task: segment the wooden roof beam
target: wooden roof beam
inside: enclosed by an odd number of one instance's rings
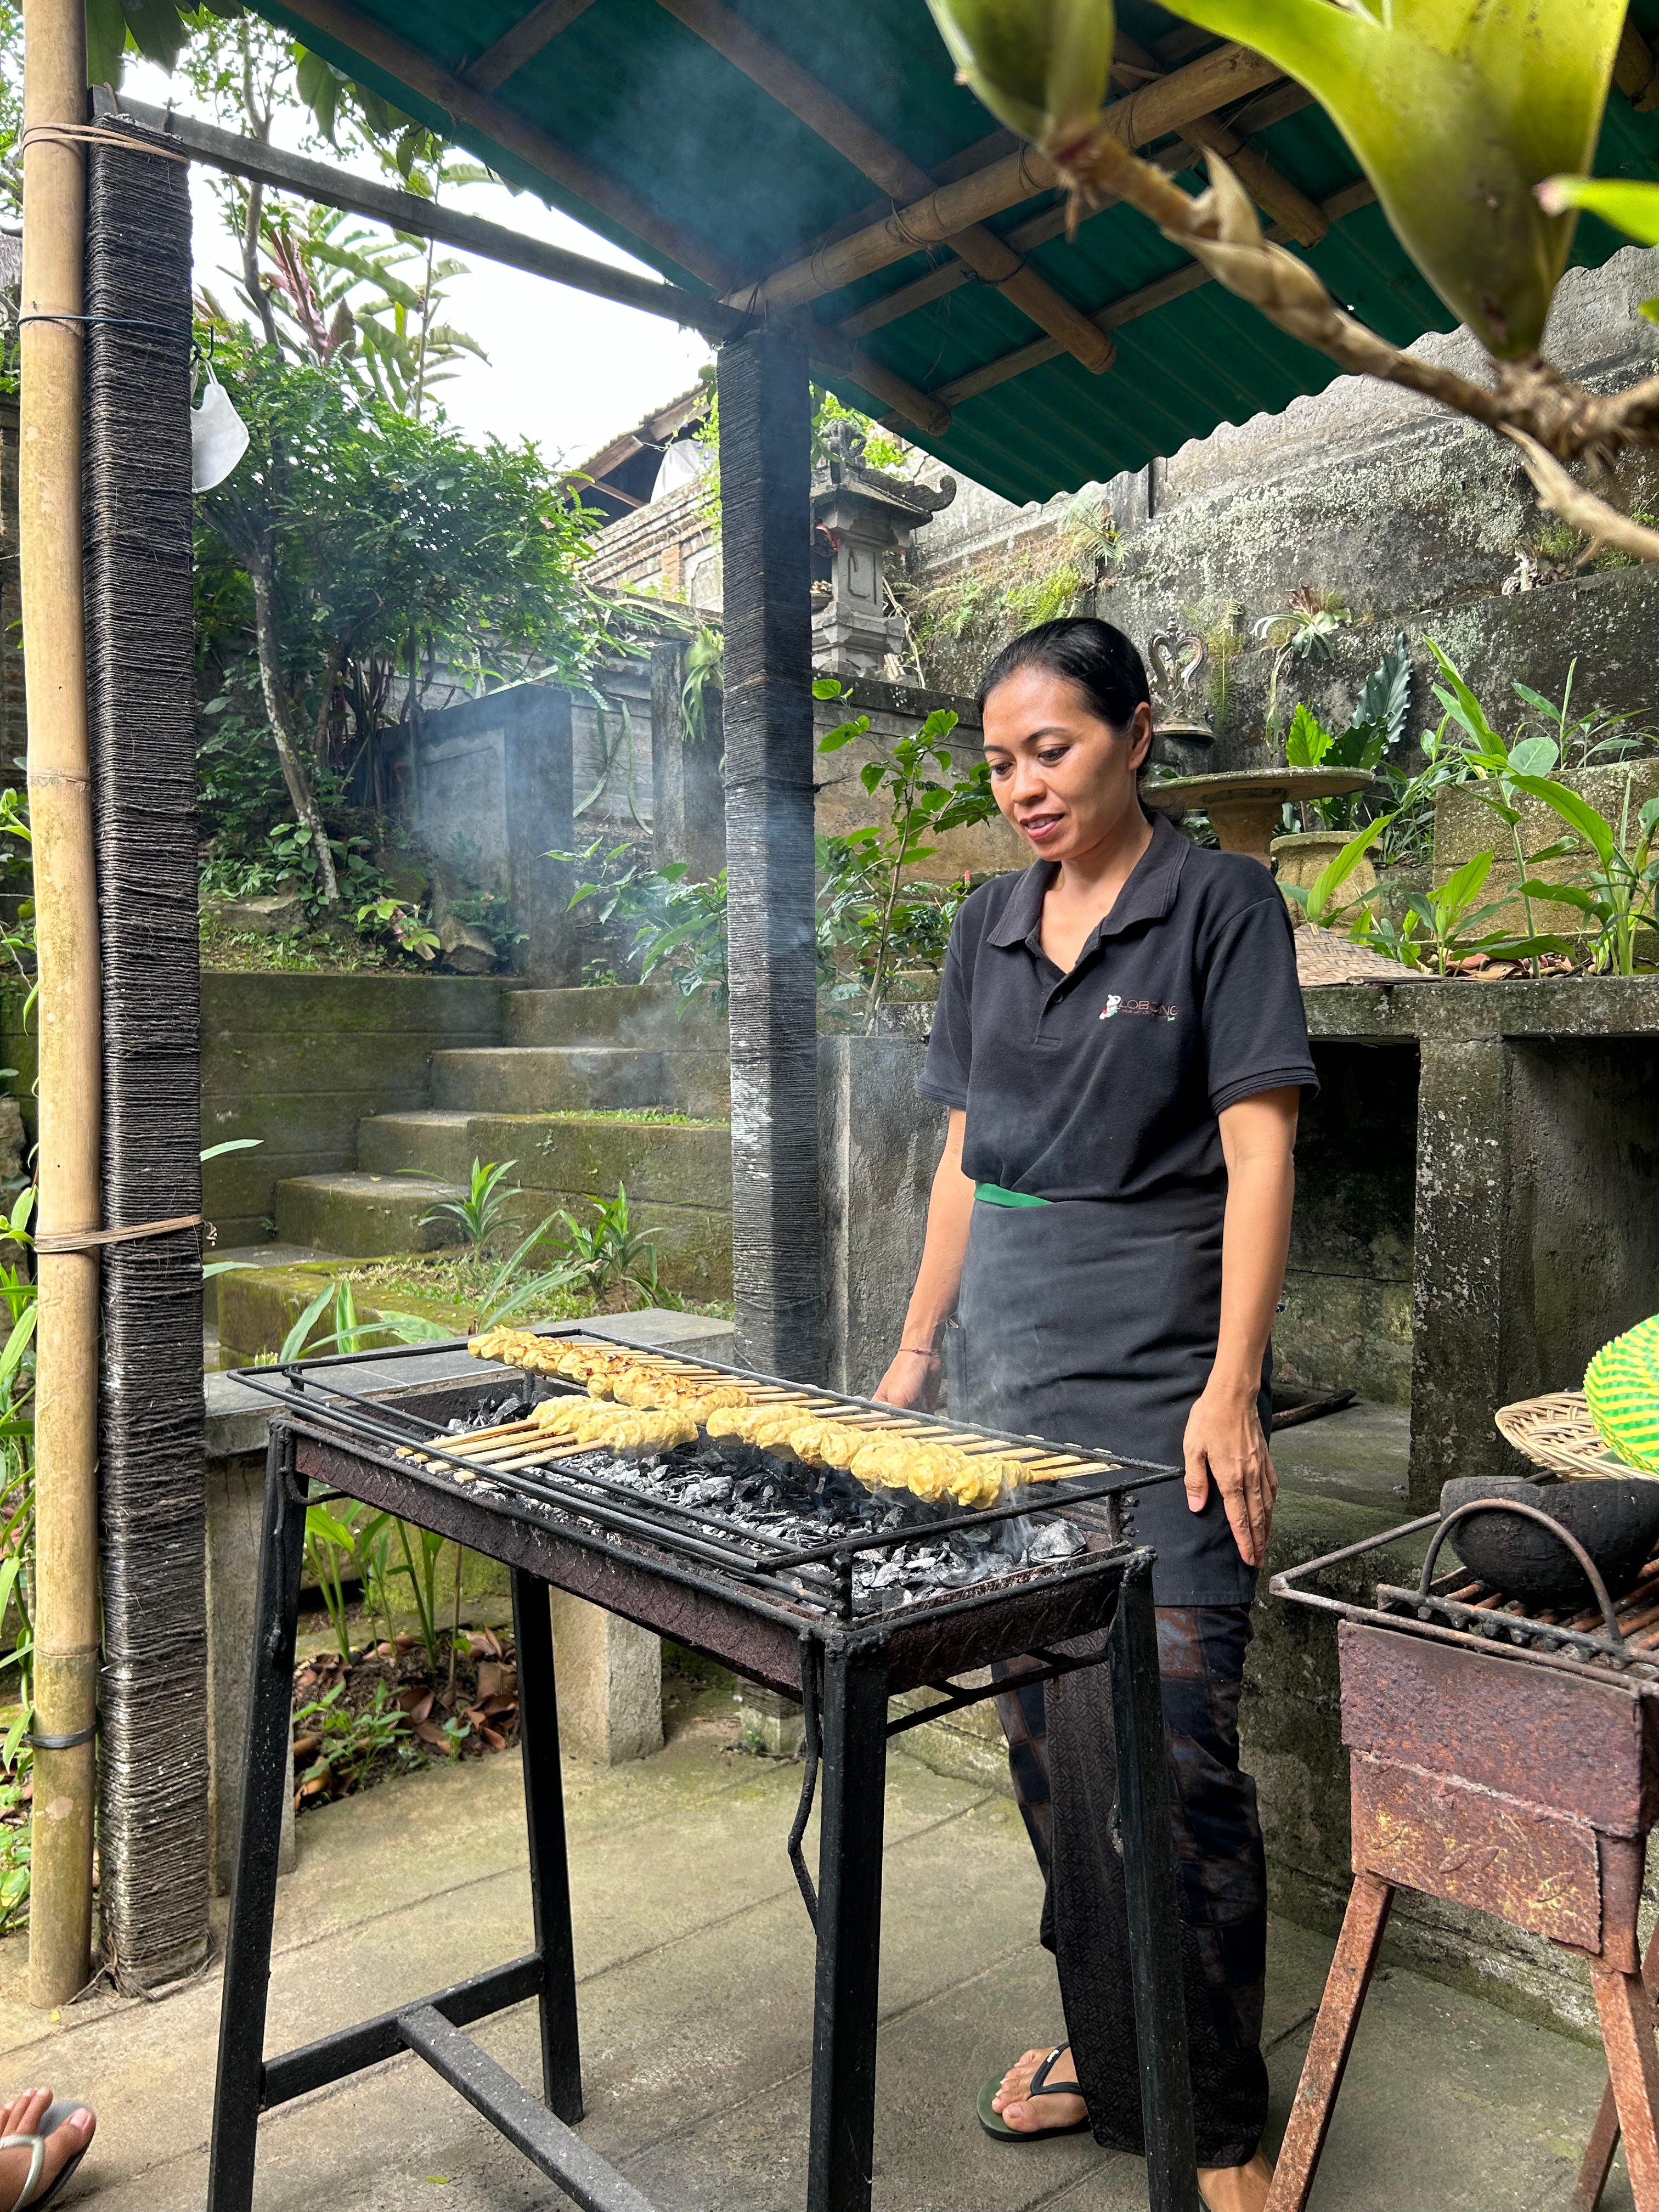
[[[1649,112],[1659,104],[1659,69],[1650,44],[1633,21],[1626,18],[1614,63],[1614,83],[1638,112]]]
[[[924,198],[935,190],[935,179],[720,0],[659,0],[659,4],[757,84],[817,136],[891,196],[901,200]],[[1115,357],[1115,346],[1080,311],[1065,300],[1004,240],[981,224],[971,224],[944,241],[976,275],[993,285],[1094,374],[1104,371]]]
[[[972,272],[958,261],[942,264],[911,283],[895,289],[836,325],[845,335],[856,338],[890,323],[972,282]],[[1312,95],[1295,83],[1285,82],[1251,100],[1232,116],[1229,126],[1245,137],[1312,104]],[[1067,226],[1068,212],[1063,203],[1042,210],[1002,234],[1011,246],[1023,254],[1062,234]],[[1187,167],[1187,155],[1182,155],[1179,166]],[[1159,156],[1160,166],[1169,167],[1169,161]]]
[[[477,92],[492,93],[562,33],[592,4],[592,0],[543,0],[459,74],[461,82]]]
[[[416,47],[338,0],[283,0],[287,11],[520,160],[666,258],[719,290],[729,289],[733,279],[710,249],[612,179],[592,168],[522,117],[463,82]],[[863,353],[831,328],[808,319],[800,328],[785,325],[817,361],[842,370],[923,430],[939,435],[949,426],[949,410]]]
[[[1249,195],[1271,221],[1280,224],[1290,240],[1308,248],[1321,242],[1329,226],[1319,206],[1226,124],[1212,115],[1197,118],[1182,127],[1181,137],[1199,150],[1213,152],[1225,157]],[[1159,80],[1167,73],[1153,54],[1120,33],[1115,41],[1116,70],[1146,83]]]
[[[931,396],[953,408],[1057,357],[1060,349],[1046,339],[1018,349],[936,388]],[[1103,307],[1093,318],[1103,330],[1114,330],[1213,281],[1200,263],[1193,262]],[[1362,179],[1340,190],[1319,204],[1328,224],[1374,201],[1376,194],[1369,182]],[[1267,234],[1278,243],[1287,243],[1287,234],[1276,225]]]
[[[944,244],[968,227],[1056,186],[1060,181],[1053,164],[1036,147],[1027,147],[958,181],[920,198],[874,224],[727,295],[732,304],[773,311],[799,307],[929,246]],[[1127,146],[1145,145],[1277,80],[1281,72],[1267,59],[1243,46],[1228,44],[1117,101],[1103,111],[1103,126]]]

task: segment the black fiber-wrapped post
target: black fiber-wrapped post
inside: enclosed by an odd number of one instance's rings
[[[760,332],[726,343],[718,358],[725,644],[724,718],[729,938],[734,1293],[741,1361],[771,1373],[814,1382],[822,1373],[813,848],[813,765],[809,556],[810,392],[805,354],[780,338]]]
[[[191,210],[185,166],[124,147],[88,148],[86,252],[85,592],[97,870],[103,953],[103,1223],[114,1230],[200,1214],[199,993],[191,585]],[[207,1955],[209,1879],[203,1361],[199,1230],[193,1227],[108,1244],[103,1251],[100,1473],[104,1661],[100,1680],[99,1818],[104,1948],[122,1989],[152,1988],[195,1967]]]

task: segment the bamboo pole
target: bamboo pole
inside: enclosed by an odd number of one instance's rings
[[[21,324],[19,539],[39,972],[40,1125],[37,1229],[61,1235],[98,1224],[101,1079],[99,934],[93,852],[82,581],[81,484],[82,334],[77,323],[27,319]],[[95,1251],[40,1255],[36,1406],[36,1585],[33,1734],[88,1738],[70,1749],[35,1748],[30,1937],[30,2002],[42,2008],[61,2005],[84,1986],[89,1972],[98,1627],[95,1481],[99,1272]],[[82,307],[84,154],[75,142],[38,134],[86,119],[82,0],[25,0],[23,315],[79,315]]]
[[[924,197],[934,189],[934,178],[771,42],[762,36],[721,0],[659,0],[659,4],[719,52],[878,186],[901,202]],[[1095,374],[1112,366],[1116,347],[1083,313],[1064,299],[998,234],[976,223],[945,240],[951,250]]]

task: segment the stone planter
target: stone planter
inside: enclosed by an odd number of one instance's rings
[[[1286,834],[1274,838],[1271,847],[1277,880],[1310,889],[1324,869],[1336,859],[1350,840],[1352,833],[1335,830]],[[1368,855],[1362,856],[1340,888],[1339,899],[1342,905],[1354,905],[1376,890],[1377,875]],[[1295,924],[1305,924],[1305,910],[1298,902],[1287,900]]]
[[[1488,848],[1494,855],[1481,899],[1498,906],[1483,927],[1522,932],[1527,918],[1522,900],[1513,894],[1521,879],[1509,828],[1474,795],[1474,786],[1446,786],[1437,796],[1431,882],[1438,888],[1455,869]],[[1616,829],[1628,819],[1627,850],[1639,836],[1636,820],[1644,804],[1659,795],[1659,758],[1560,773],[1556,780],[1597,809]],[[1522,794],[1518,832],[1524,854],[1541,851],[1567,832],[1569,825],[1540,799]],[[1583,934],[1579,917],[1569,908],[1534,903],[1534,925],[1543,933],[1569,937]],[[1540,863],[1526,872],[1540,880],[1568,882],[1584,872],[1585,857],[1581,854]]]

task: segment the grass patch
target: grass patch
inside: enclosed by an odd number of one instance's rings
[[[276,937],[228,930],[204,917],[200,925],[200,960],[204,969],[235,972],[301,972],[310,973],[412,972],[410,964],[359,939],[327,931],[299,930]]]
[[[410,1300],[460,1309],[477,1308],[500,1269],[500,1261],[464,1250],[399,1256],[332,1272],[336,1279],[348,1279],[362,1304],[384,1310]],[[648,1302],[635,1285],[622,1284],[600,1300],[573,1291],[551,1290],[531,1309],[514,1316],[514,1326],[528,1327],[538,1322],[574,1321],[638,1309]],[[684,1310],[708,1318],[732,1319],[732,1301],[685,1302]]]

